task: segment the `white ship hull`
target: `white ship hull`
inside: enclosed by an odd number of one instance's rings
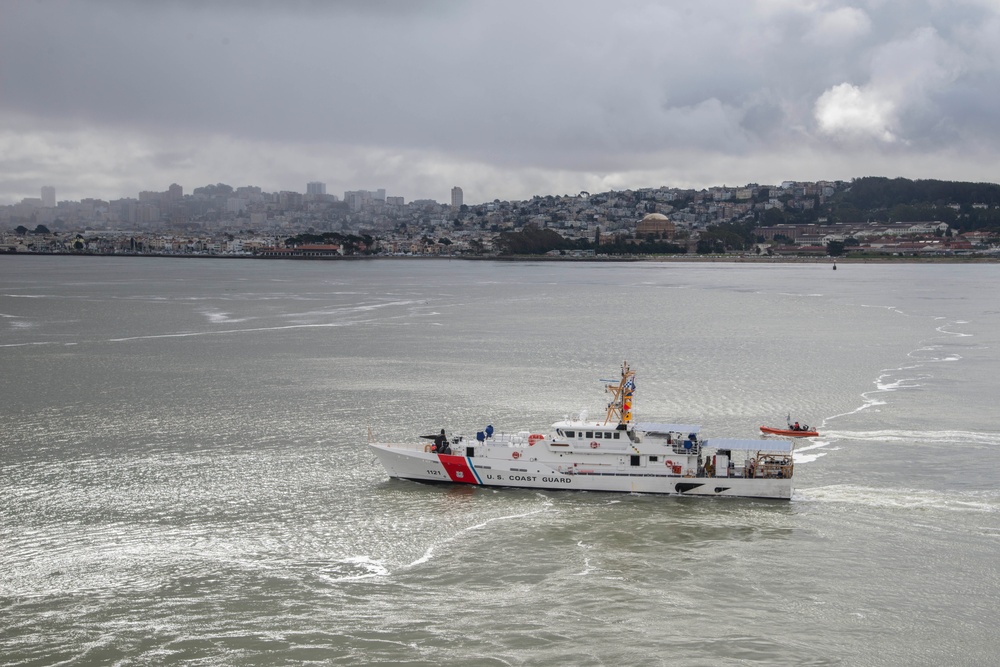
[[[514,434],[495,433],[491,425],[476,434],[475,440],[459,436],[448,439],[443,429],[439,435],[420,436],[434,443],[369,443],[390,477],[412,480],[497,487],[719,497],[727,496],[790,499],[792,492],[793,458],[791,441],[714,439],[702,441],[698,438],[699,426],[682,424],[634,423],[632,408],[635,390],[635,373],[623,365],[620,381],[605,388],[614,395],[603,421],[588,421],[585,414],[553,424],[551,434],[521,432]]]
[[[792,491],[792,478],[745,477],[745,470],[738,471],[741,476],[730,476],[728,469],[723,476],[700,476],[692,469],[677,475],[661,461],[672,460],[657,456],[654,462],[645,461],[646,465],[632,466],[631,455],[603,455],[601,461],[545,461],[531,450],[546,448],[545,443],[526,448],[500,447],[494,452],[490,446],[472,447],[474,456],[441,454],[423,451],[423,445],[372,443],[371,447],[390,477],[411,480],[499,487],[719,497],[725,496],[790,499]]]

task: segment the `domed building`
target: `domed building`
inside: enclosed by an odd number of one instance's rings
[[[668,219],[665,215],[658,213],[650,213],[646,215],[637,223],[635,232],[637,238],[644,238],[651,234],[656,238],[667,239],[672,239],[676,231],[676,225]]]

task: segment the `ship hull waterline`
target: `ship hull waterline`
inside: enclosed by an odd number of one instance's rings
[[[792,480],[788,478],[754,478],[721,476],[703,477],[668,474],[665,466],[650,466],[638,469],[631,467],[626,459],[612,465],[579,465],[570,473],[564,472],[528,453],[514,460],[498,458],[477,458],[420,451],[406,444],[369,443],[372,449],[390,477],[416,481],[502,488],[514,488],[711,497],[732,497],[778,499],[787,500],[791,498]]]

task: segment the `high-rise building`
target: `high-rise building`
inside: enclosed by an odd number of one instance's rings
[[[306,195],[326,195],[326,184],[322,182],[308,182],[307,185]]]
[[[358,211],[371,207],[374,202],[382,202],[376,205],[384,204],[386,200],[386,193],[385,189],[379,189],[375,191],[360,190],[356,191],[346,191],[344,195],[344,201],[347,202],[351,210]]]
[[[366,202],[370,202],[371,194],[369,191],[359,190],[357,191],[345,191],[344,200],[348,205],[351,211],[361,211]]]
[[[56,199],[55,188],[52,186],[41,186],[41,194],[42,206],[53,208],[56,206]]]
[[[463,191],[461,187],[456,186],[451,189],[451,204],[452,208],[460,208],[463,204]]]
[[[280,208],[285,210],[301,208],[304,203],[304,196],[300,193],[289,191],[282,191],[278,193],[278,204]]]

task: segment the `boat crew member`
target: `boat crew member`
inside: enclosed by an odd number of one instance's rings
[[[715,466],[713,457],[707,457],[705,463],[704,468],[704,472],[706,477],[715,477]]]
[[[797,431],[798,431],[802,430],[799,424],[800,423],[796,421],[794,425],[792,430]]]
[[[447,440],[444,429],[441,429],[440,434],[434,438],[434,451],[440,453],[444,452]]]

